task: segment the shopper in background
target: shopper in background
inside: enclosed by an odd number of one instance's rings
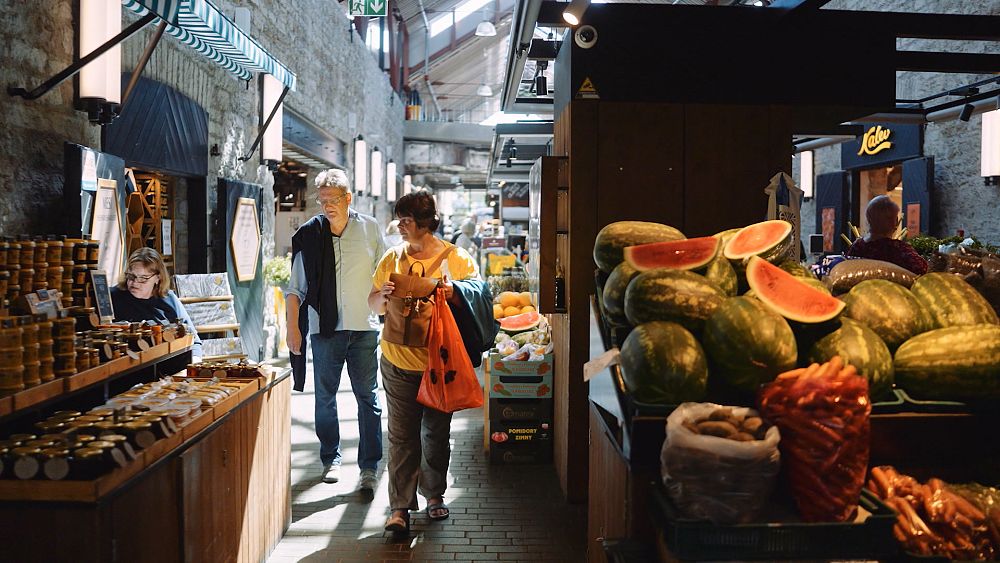
[[[906,241],[894,239],[893,235],[898,228],[900,208],[891,198],[881,194],[870,201],[866,209],[866,215],[869,225],[869,234],[853,243],[845,255],[850,256],[880,260],[893,263],[919,275],[927,273],[928,263]]]
[[[200,362],[202,357],[202,343],[188,314],[176,294],[171,290],[170,277],[166,267],[159,253],[155,249],[144,247],[133,251],[128,260],[120,281],[110,292],[116,321],[140,322],[153,321],[168,323],[180,320],[188,332],[193,335],[192,362]]]
[[[475,223],[472,219],[468,219],[460,225],[459,233],[454,243],[457,246],[467,251],[471,256],[475,256],[478,251],[478,237],[475,236],[476,227]]]
[[[361,470],[360,488],[372,492],[377,482],[377,465],[382,457],[381,407],[377,393],[377,334],[379,322],[366,303],[375,266],[385,251],[385,244],[377,221],[350,208],[351,198],[347,176],[342,170],[329,169],[316,177],[317,201],[323,211],[300,227],[292,237],[293,252],[291,278],[286,295],[286,338],[292,361],[295,389],[302,392],[305,378],[306,345],[302,334],[308,333],[312,347],[315,389],[315,427],[319,439],[323,483],[339,482],[342,461],[337,402],[337,394],[345,361],[352,389],[358,405],[359,440],[358,463]]]
[[[380,365],[388,408],[389,457],[388,461],[389,495],[392,512],[384,529],[395,532],[409,531],[409,511],[418,509],[417,491],[427,499],[426,512],[433,521],[449,517],[449,510],[444,501],[447,473],[450,460],[450,426],[452,415],[425,407],[417,402],[417,394],[428,359],[427,347],[409,347],[383,341]],[[399,220],[399,229],[405,243],[390,249],[381,260],[372,279],[374,284],[368,299],[369,306],[378,314],[387,314],[387,301],[394,288],[390,278],[391,273],[409,274],[409,264],[420,262],[427,270],[424,275],[440,279],[450,304],[457,299],[454,280],[475,279],[480,277],[475,262],[467,252],[435,237],[440,221],[433,198],[425,190],[404,195],[395,204],[394,214]]]
[[[403,240],[398,227],[398,220],[395,219],[387,225],[385,233],[385,240],[386,246],[390,248],[401,244]]]

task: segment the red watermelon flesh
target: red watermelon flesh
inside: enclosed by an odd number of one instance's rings
[[[541,317],[537,311],[532,311],[527,313],[523,313],[500,319],[500,328],[506,332],[511,333],[516,333],[531,330],[537,327],[540,321]]]
[[[767,254],[769,250],[782,246],[786,241],[792,231],[792,226],[789,222],[782,220],[769,220],[745,227],[729,240],[724,251],[726,258],[733,260],[740,260],[754,255]]]
[[[755,256],[750,258],[746,271],[747,280],[756,297],[772,310],[788,319],[804,323],[818,323],[827,321],[839,315],[845,306],[844,302],[805,283],[789,273],[761,258]]]
[[[626,262],[635,269],[642,272],[657,268],[666,268],[680,270],[689,270],[701,268],[709,263],[715,257],[720,239],[713,236],[680,240],[659,242],[627,247],[624,250],[624,257]]]

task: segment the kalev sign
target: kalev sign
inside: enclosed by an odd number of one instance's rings
[[[843,170],[861,169],[896,163],[923,156],[923,126],[918,124],[894,124],[890,125],[875,123],[862,123],[862,134],[854,140],[841,144],[841,166]]]
[[[889,139],[892,133],[890,129],[879,126],[873,126],[865,132],[862,138],[861,146],[857,153],[858,156],[865,155],[874,155],[879,153],[892,147],[892,143]]]

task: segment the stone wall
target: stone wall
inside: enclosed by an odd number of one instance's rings
[[[957,120],[927,124],[925,131],[924,154],[935,158],[935,190],[932,203],[931,234],[941,237],[952,235],[959,229],[993,244],[1000,242],[1000,190],[995,186],[985,186],[980,175],[981,141],[981,116],[976,115],[968,123]],[[831,9],[852,9],[981,15],[1000,15],[1000,0],[985,0],[962,2],[950,0],[835,0],[826,5]],[[991,77],[986,75],[898,72],[896,98],[913,100]],[[1000,49],[996,42],[902,39],[897,42],[900,49],[925,51],[944,50],[952,52],[997,53]],[[840,145],[816,150],[815,155],[815,173],[819,174],[840,170]],[[815,204],[808,201],[803,208],[803,236],[815,231]],[[956,99],[947,97],[930,103],[939,103]]]

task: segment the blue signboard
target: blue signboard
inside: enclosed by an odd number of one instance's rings
[[[864,123],[862,135],[855,140],[841,144],[841,165],[844,170],[867,168],[898,162],[922,156],[923,126],[918,124],[868,123]]]

